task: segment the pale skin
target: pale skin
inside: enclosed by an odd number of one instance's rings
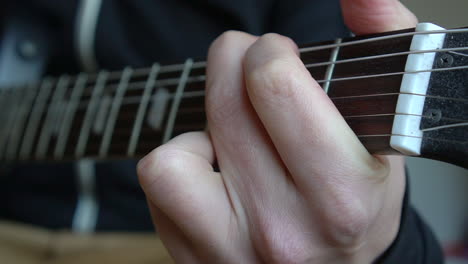
[[[184,134],[157,148],[139,162],[138,171],[141,184],[146,194],[153,219],[162,240],[177,263],[371,263],[390,246],[398,233],[405,185],[405,178],[402,158],[373,156],[368,153],[323,91],[306,69],[298,57],[297,46],[288,38],[274,34],[258,37],[239,32],[227,32],[215,40],[209,50],[206,93],[207,131]],[[341,0],[343,14],[348,27],[357,34],[373,33],[414,27],[417,22],[415,16],[396,0]],[[219,173],[212,168],[215,160],[219,166]]]

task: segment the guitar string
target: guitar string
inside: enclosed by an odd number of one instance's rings
[[[459,127],[464,126],[468,126],[468,121],[462,123],[446,125],[429,128],[423,129],[420,131],[425,132],[439,130],[449,128]]]
[[[328,81],[332,82],[341,81],[355,80],[360,79],[375,78],[382,77],[395,76],[407,74],[413,74],[429,72],[441,72],[446,71],[459,70],[468,69],[468,66],[459,66],[455,67],[451,67],[427,70],[414,71],[402,72],[394,72],[381,74],[369,75],[354,76],[352,77],[336,78],[329,80],[316,80],[317,83],[322,83]],[[389,93],[383,93],[381,94],[374,94],[358,96],[343,96],[339,99],[358,97],[375,96],[386,95]],[[452,97],[433,97],[439,99],[453,100],[464,101],[462,102],[468,101],[467,99]],[[49,100],[49,103],[54,103],[56,100]],[[414,95],[426,96],[428,95],[415,94]],[[129,85],[129,90],[131,90],[132,85]],[[203,91],[202,89],[198,91]],[[158,86],[160,85],[155,85]],[[21,90],[16,90],[19,91]]]
[[[411,51],[399,52],[383,54],[353,58],[349,59],[344,59],[338,60],[331,62],[332,61],[313,63],[304,64],[307,69],[332,65],[350,63],[355,62],[359,62],[369,60],[381,59],[383,58],[396,57],[406,55],[418,54],[429,53],[439,53],[446,52],[451,53],[462,56],[468,56],[468,54],[456,52],[457,51],[464,51],[468,50],[468,47],[461,47],[457,48],[444,48],[440,49],[422,50]]]
[[[304,48],[300,49],[301,54],[307,52],[326,49],[329,49],[346,46],[351,46],[366,43],[397,38],[409,36],[420,35],[436,34],[449,33],[463,33],[468,32],[468,29],[451,29],[447,30],[428,31],[422,32],[413,32],[403,33],[391,35],[380,37],[376,37],[367,39],[357,40],[335,44],[325,45],[314,47]],[[380,58],[392,56],[390,55],[393,54],[396,56],[410,54],[414,54],[430,52],[434,52],[434,49],[429,51],[416,51],[406,52],[405,54],[399,53],[394,53],[370,56],[371,58],[362,57],[363,60]],[[161,73],[164,73],[176,71],[181,71],[183,64],[173,64],[169,65],[161,66]],[[143,68],[135,69],[134,76],[143,75],[148,75],[152,67]],[[120,79],[122,71],[114,71],[109,73],[109,80],[113,80],[115,78]],[[199,61],[194,63],[192,69],[202,68],[206,67],[206,61]],[[89,76],[90,81],[95,81],[99,73]],[[440,51],[446,52],[451,51],[451,49],[440,49]],[[451,48],[454,50],[464,50],[464,48]],[[338,60],[333,63],[344,63]],[[358,59],[351,62],[359,61]],[[12,88],[17,86],[9,86]],[[326,66],[324,65],[318,65],[321,66]],[[55,79],[60,77],[56,77]]]
[[[447,69],[440,69],[443,70],[449,70]],[[403,74],[404,74],[404,73],[403,72]]]
[[[375,59],[396,56],[411,54],[417,54],[435,52],[435,53],[442,52],[450,52],[456,50],[468,50],[468,48],[465,47],[461,48],[454,48],[434,50],[418,51],[414,51],[398,53],[394,53],[379,55],[364,57],[350,59],[333,62],[326,62],[311,64],[305,64],[306,68],[308,69],[334,64],[355,62],[365,60]],[[319,83],[326,83],[336,81],[340,81],[358,79],[376,77],[382,77],[395,75],[407,73],[418,73],[423,71],[417,72],[403,72],[382,74],[370,75],[355,76],[353,77],[337,78],[329,80],[315,80]],[[167,78],[165,79],[161,79],[156,81],[157,86],[161,86],[161,84],[166,83],[169,85],[172,84],[171,81],[177,84],[180,78]],[[187,84],[190,84],[206,80],[204,75],[199,75],[197,76],[191,76],[187,82]],[[141,82],[130,81],[128,89],[131,90],[143,89],[144,85],[142,84],[143,87],[139,87],[136,89],[131,89],[135,86]],[[86,87],[87,92],[83,96],[90,95],[91,91],[95,85],[90,85]],[[108,85],[108,89],[112,89],[118,85],[117,83]],[[457,52],[452,52],[457,55],[468,56],[468,54],[461,53]],[[22,89],[1,89],[4,91],[11,91],[20,90]],[[455,68],[444,68],[448,70]],[[437,71],[442,71],[441,69],[437,69]]]
[[[347,120],[352,119],[361,119],[377,117],[383,117],[406,116],[410,116],[417,117],[426,118],[430,120],[434,119],[434,117],[429,115],[424,115],[401,113],[382,113],[378,114],[373,114],[351,115],[343,115],[342,117]],[[205,117],[204,112],[205,112],[203,108],[194,109],[197,111],[193,111],[193,108],[189,110],[185,109],[181,109],[180,115],[177,117],[184,118],[183,114],[188,114],[192,115],[197,114],[203,119],[203,122],[199,122],[199,120],[193,121],[193,123],[188,124],[188,123],[180,125],[175,125],[175,127],[179,127],[196,126],[204,126],[206,120],[204,118]],[[468,122],[468,120],[446,117],[440,117],[440,120],[455,122],[460,122],[462,123],[449,124],[443,126],[449,126],[463,124]],[[129,123],[133,122],[133,119],[128,117],[121,118],[118,120],[121,122],[129,122]],[[146,124],[147,125],[142,127],[142,131],[155,131],[153,128]],[[122,126],[115,130],[118,131],[125,131],[130,132],[127,127],[122,127]]]
[[[424,138],[416,136],[410,135],[396,134],[392,133],[389,133],[385,134],[356,134],[357,137],[363,139],[368,138],[385,137],[389,137],[396,136],[422,139]],[[456,143],[459,144],[467,144],[468,142],[466,139],[465,141],[459,140],[450,140],[438,138],[430,137],[425,136],[424,139],[428,139],[436,141]],[[146,143],[150,142],[155,143],[155,145],[149,144],[146,145],[152,145],[148,148],[152,149],[156,148],[160,143],[161,140],[157,137],[153,136],[149,139],[145,140]],[[122,140],[117,142],[113,142],[113,147],[115,148],[119,148],[119,146],[125,146],[129,145],[127,140]],[[93,149],[93,145],[95,147],[100,144],[98,139],[97,142],[90,141],[88,145],[90,149]],[[86,156],[94,154],[98,154],[91,151],[91,154],[90,152],[86,152],[85,154]],[[199,131],[204,130],[200,126]]]
[[[410,135],[397,134],[391,133],[386,133],[384,134],[356,134],[357,138],[362,138],[383,137],[400,136],[405,137],[418,138],[422,139],[422,137]],[[200,130],[198,131],[204,130],[204,124],[198,124],[190,126],[186,126],[180,127],[182,126],[175,127],[174,131],[179,131],[177,132],[183,133],[189,131]],[[424,138],[439,141],[459,143],[463,144],[467,144],[468,140],[462,141],[464,140],[450,140],[425,136]],[[151,138],[146,138],[144,142],[154,142],[160,145],[161,139],[155,135],[154,131],[150,131],[154,133],[152,133]],[[128,145],[128,140],[118,137],[119,141],[114,141],[113,144],[114,148],[120,145]],[[94,138],[95,140],[91,139],[88,145],[90,149],[99,145],[100,139],[98,138]],[[442,126],[436,127],[430,130],[438,130],[447,128],[452,125]],[[458,124],[455,125],[459,127],[468,125],[468,123],[463,123],[462,125]],[[149,144],[153,149],[159,145],[154,145]],[[145,129],[148,131],[151,129]],[[160,136],[162,137],[162,132]]]
[[[461,56],[468,57],[468,54],[457,52],[453,51],[449,51],[449,53],[450,53]]]
[[[359,138],[367,138],[384,137],[399,136],[417,138],[422,138],[410,135],[395,134],[389,133],[391,134],[355,134]],[[92,152],[93,146],[95,147],[100,145],[100,138],[95,141],[92,137],[88,143],[88,147],[92,150],[82,154],[85,156],[93,155],[93,153],[97,155],[97,153]],[[204,124],[198,124],[190,126],[176,126],[174,131],[178,131],[181,127],[186,129],[186,131],[189,127],[191,131],[196,130],[201,130],[204,128]],[[464,144],[468,143],[468,141],[454,140],[449,140],[437,138],[425,137],[425,139],[429,139],[437,141],[457,143]],[[128,143],[128,141],[119,137],[119,141],[112,142],[113,149],[120,146],[118,145],[126,146]],[[157,147],[160,141],[158,137],[155,137],[154,131],[147,128],[142,130],[151,131],[153,135],[151,137],[156,145],[148,144],[153,148]],[[438,129],[442,129],[447,128],[452,125],[436,127],[432,130]],[[65,153],[64,157],[71,156],[75,156],[70,153]],[[150,142],[152,141],[147,139],[145,142]],[[48,156],[44,156],[45,159],[49,158]],[[462,125],[468,125],[468,122]],[[457,126],[462,126],[458,124],[454,124]],[[387,115],[392,115],[391,113]]]
[[[320,50],[327,49],[332,49],[338,47],[352,46],[361,44],[368,43],[385,40],[390,40],[398,38],[415,36],[416,35],[427,35],[436,34],[459,33],[464,33],[468,32],[468,28],[464,28],[460,29],[447,29],[441,30],[421,31],[417,31],[401,33],[396,34],[377,37],[373,37],[365,39],[356,40],[334,44],[323,45],[319,46],[299,48],[299,52],[307,52]]]
[[[380,96],[393,96],[398,95],[403,93],[388,93],[386,94],[375,94],[371,95],[353,96],[344,96],[336,98],[331,97],[332,101],[334,99],[359,98],[361,97]],[[369,117],[375,117],[383,115],[381,114],[375,114],[377,115],[353,116],[344,116],[344,118],[348,118]],[[198,97],[200,98],[204,96],[204,91],[197,93],[192,93],[192,97]],[[468,122],[468,120],[461,120],[459,119],[455,120],[448,118],[442,117],[443,120],[447,120],[463,122]],[[81,101],[79,108],[80,109],[87,108],[87,104],[82,102]],[[135,95],[134,103],[138,104],[139,102],[139,98]],[[181,107],[179,114],[180,115],[185,113],[183,112],[187,112],[182,108]],[[434,97],[432,98],[441,99],[452,99],[450,98],[438,97]],[[432,97],[430,96],[418,94],[412,94],[414,95],[428,97]],[[193,108],[189,108],[191,113],[197,110],[192,107]],[[468,100],[464,100],[462,99],[456,98],[457,100],[468,101]],[[429,118],[431,117],[421,115],[421,117],[424,117]],[[199,111],[204,111],[204,109],[198,109],[198,112]],[[170,95],[167,97],[169,98],[172,96]],[[125,105],[128,102],[124,102]]]
[[[419,32],[412,31],[414,32],[399,33],[391,35],[378,37],[373,37],[366,39],[347,41],[349,42],[336,43],[327,45],[323,45],[314,47],[310,47],[300,48],[299,50],[300,54],[312,51],[327,49],[333,49],[338,47],[351,46],[357,45],[365,43],[370,43],[385,40],[389,40],[404,37],[410,37],[416,35],[444,34],[451,33],[453,34],[458,33],[464,33],[468,32],[468,29],[445,29],[443,30],[439,30]],[[183,63],[179,64],[175,64],[163,66],[161,68],[161,73],[173,71],[179,71],[183,69]],[[194,62],[193,69],[202,68],[206,66],[206,61],[202,61],[198,62]],[[138,73],[142,74],[146,74],[150,72],[151,67],[139,69]],[[121,71],[111,72],[111,76],[114,73],[119,76],[121,75]]]
[[[371,97],[396,96],[403,94],[411,95],[420,96],[428,98],[443,100],[451,100],[463,102],[468,102],[467,99],[447,97],[427,95],[420,94],[414,93],[407,93],[397,92],[399,93],[393,92],[395,93],[382,93],[361,95],[330,97],[331,100],[356,99],[366,98]],[[137,105],[141,102],[142,95],[136,96],[127,97],[122,101],[122,105],[128,106],[133,104]],[[203,99],[205,95],[205,91],[193,91],[191,92],[186,92],[182,98],[183,99],[194,98],[199,99]],[[80,101],[78,108],[80,110],[87,109],[89,104],[90,100],[85,101]],[[167,97],[168,100],[171,100],[174,95],[172,94],[168,94]],[[189,108],[194,111],[198,108]]]
[[[426,72],[428,71],[419,71],[415,72],[406,72],[392,73],[375,75],[361,76],[352,77],[346,78],[338,78],[330,80],[327,81],[339,81],[350,80],[358,78],[368,78],[385,76],[394,75],[404,74],[409,73],[413,73]],[[464,69],[467,67],[453,67],[451,68],[442,69],[434,70],[430,70],[433,71],[438,71],[449,70]],[[325,80],[318,80],[318,82],[322,82]],[[429,52],[431,51],[426,51],[423,53]],[[442,52],[440,50],[436,52]],[[385,56],[390,56],[388,55],[382,55]],[[465,56],[466,56],[466,54],[462,55]],[[420,52],[418,53],[422,53],[424,52]],[[406,52],[409,54],[411,53]],[[430,32],[433,33],[435,32]],[[464,53],[459,53],[462,54]]]

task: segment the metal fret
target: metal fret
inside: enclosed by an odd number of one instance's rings
[[[9,141],[7,149],[6,159],[13,160],[17,154],[18,150],[20,146],[20,139],[24,132],[24,128],[26,124],[27,119],[32,109],[34,99],[39,89],[39,86],[32,86],[25,92],[26,94],[23,101],[19,106],[19,111],[16,117],[16,121],[12,130]]]
[[[123,72],[121,80],[115,94],[108,120],[107,122],[99,151],[99,156],[102,158],[107,155],[114,130],[116,119],[117,121],[118,114],[122,101],[124,95],[132,74],[133,69],[126,67]]]
[[[172,137],[175,120],[176,119],[178,110],[181,100],[191,69],[192,69],[193,61],[192,59],[187,59],[184,66],[184,69],[181,75],[179,84],[176,91],[171,108],[169,115],[168,121],[167,123],[162,142],[165,143]]]
[[[86,87],[87,78],[87,74],[81,73],[77,78],[77,80],[71,94],[69,103],[67,108],[58,134],[56,146],[54,152],[54,157],[57,159],[63,157],[67,141],[72,123],[81,97],[85,87]]]
[[[79,135],[78,142],[75,151],[75,157],[81,157],[84,155],[89,136],[93,121],[93,118],[96,112],[98,106],[99,100],[105,87],[106,82],[108,79],[109,73],[106,71],[100,71],[95,86],[92,93],[90,101],[88,105]]]
[[[38,142],[38,146],[36,150],[36,159],[43,159],[47,153],[48,146],[52,135],[53,129],[56,124],[54,121],[57,121],[57,113],[58,108],[62,102],[69,83],[70,77],[65,75],[60,77],[57,83],[57,85],[53,95],[47,112],[46,113],[46,118],[42,127],[41,133]]]
[[[9,135],[11,135],[15,121],[20,110],[21,100],[26,89],[16,89],[11,92],[10,96],[7,96],[5,105],[7,106],[6,117],[5,123],[3,123],[3,128],[0,132],[0,160],[2,160],[7,148],[8,140]]]
[[[38,95],[34,104],[28,124],[25,130],[25,135],[23,139],[23,142],[20,149],[19,158],[25,160],[30,156],[33,146],[34,140],[36,136],[36,132],[39,126],[40,120],[46,106],[47,99],[49,98],[53,85],[52,79],[44,79],[40,86]]]
[[[169,100],[172,96],[169,92],[166,87],[158,87],[157,91],[152,97],[151,106],[148,111],[148,115],[146,121],[149,126],[156,131],[160,131],[162,127],[165,116],[165,112],[167,108],[167,104]]]
[[[323,89],[328,95],[331,80],[332,80],[334,70],[338,56],[340,48],[339,44],[343,43],[341,38],[339,38],[335,40],[335,45],[337,45],[333,50],[330,57],[330,64],[327,68],[327,70],[325,76],[325,81],[323,84]]]
[[[134,156],[140,134],[144,118],[152,93],[154,89],[158,73],[160,69],[160,64],[154,64],[149,75],[143,94],[141,100],[137,113],[127,151],[127,156]]]

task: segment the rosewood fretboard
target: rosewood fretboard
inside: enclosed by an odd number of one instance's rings
[[[205,65],[204,61],[193,61],[189,59],[182,64],[165,66],[155,65],[145,69],[135,69],[127,68],[120,72],[108,72],[104,70],[94,75],[84,74],[45,79],[38,85],[30,85],[21,88],[0,90],[0,121],[3,125],[0,131],[0,160],[67,160],[88,157],[105,159],[110,158],[140,157],[174,136],[185,132],[205,129],[204,95]],[[389,143],[395,109],[402,78],[401,74],[386,74],[403,72],[412,38],[410,30],[378,35],[340,40],[301,47],[301,57],[311,74],[322,86],[351,127],[371,153],[392,153]],[[399,36],[380,40],[356,44],[356,40],[373,38],[386,35]]]

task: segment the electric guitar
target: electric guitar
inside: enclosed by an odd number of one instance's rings
[[[302,46],[300,52],[303,62],[312,75],[322,86],[350,126],[369,152],[377,154],[399,154],[440,160],[468,168],[468,29],[445,30],[433,24],[421,23],[414,29],[360,37],[356,37]],[[87,158],[107,159],[140,157],[176,135],[193,130],[203,130],[205,126],[204,100],[205,62],[188,58],[184,63],[163,66],[156,63],[149,68],[139,69],[126,68],[118,72],[101,71],[96,74],[63,75],[57,78],[45,78],[39,83],[0,89],[0,160],[6,162],[31,161],[57,161]]]

